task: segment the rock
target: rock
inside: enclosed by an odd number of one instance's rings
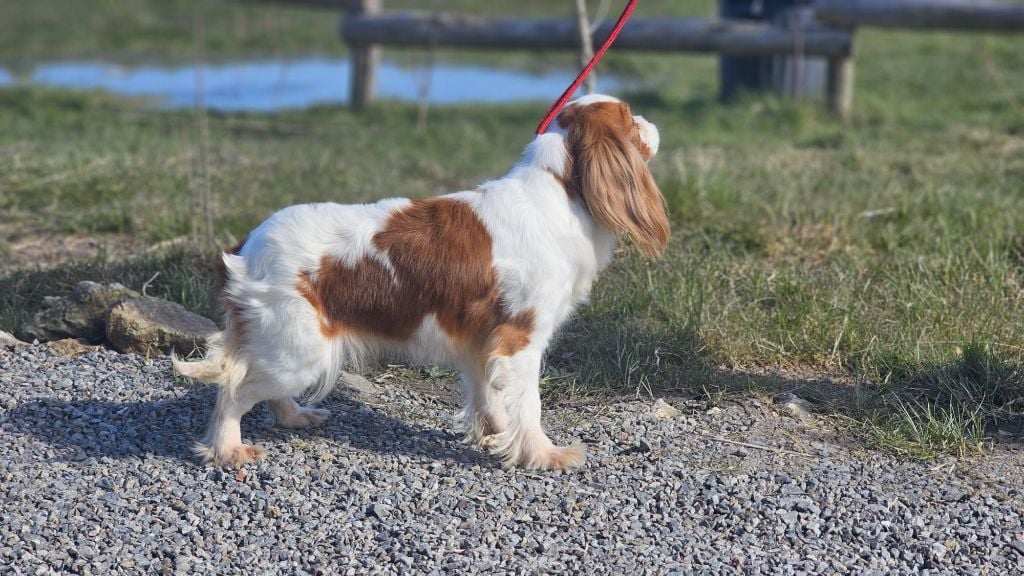
[[[371,382],[360,375],[347,372],[342,372],[342,385],[350,391],[354,396],[360,400],[365,401],[371,400],[381,395],[383,391],[383,388]]]
[[[47,348],[56,353],[63,356],[74,356],[98,350],[102,347],[98,345],[91,345],[84,339],[73,339],[69,338],[50,342],[47,344]]]
[[[716,416],[722,413],[722,409],[720,407],[714,406],[712,407],[706,411],[706,414],[713,416]]]
[[[655,416],[659,418],[666,419],[674,418],[681,414],[677,408],[667,403],[664,399],[659,398],[655,402],[653,407]]]
[[[1018,540],[1010,541],[1010,546],[1012,550],[1018,554],[1019,556],[1024,557],[1024,543]]]
[[[218,329],[215,323],[208,319],[188,311],[179,304],[153,297],[144,296],[125,301],[113,307],[107,320],[106,333],[108,341],[120,352],[130,352],[142,355],[165,354],[173,350],[180,354],[189,354],[205,345],[206,338]]]
[[[639,439],[636,445],[631,446],[618,452],[618,455],[623,456],[642,454],[647,454],[652,452],[652,448],[648,442],[643,439]]]
[[[366,512],[368,516],[374,516],[379,519],[386,519],[389,515],[390,510],[385,506],[379,503],[375,503],[368,507]]]
[[[21,327],[18,337],[28,341],[37,340],[45,342],[69,338],[82,338],[91,343],[100,343],[104,340],[106,318],[111,308],[122,301],[140,296],[137,292],[117,283],[105,285],[90,281],[83,281],[78,283],[67,297],[46,297],[43,302],[43,309]]]
[[[13,347],[17,349],[28,346],[29,344],[18,339],[9,333],[0,330],[0,346],[5,347]]]
[[[813,420],[812,412],[814,407],[808,402],[792,393],[786,392],[778,394],[774,397],[774,402],[781,407],[793,417],[802,421],[808,421]]]

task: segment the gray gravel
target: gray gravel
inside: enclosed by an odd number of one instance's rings
[[[563,406],[549,411],[549,427],[557,440],[582,439],[591,446],[586,468],[566,474],[502,470],[487,456],[461,445],[452,425],[453,406],[422,389],[390,386],[371,404],[355,402],[336,392],[325,404],[335,412],[325,428],[291,433],[270,428],[261,408],[243,422],[243,434],[268,448],[268,458],[241,471],[203,467],[192,458],[187,447],[202,432],[214,390],[174,381],[167,358],[151,360],[101,351],[66,359],[38,346],[0,351],[0,573],[165,574],[254,573],[264,574],[461,573],[655,573],[758,574],[851,573],[1008,574],[1024,572],[1024,532],[1019,454],[1008,447],[981,461],[937,466],[906,463],[862,449],[822,423],[794,419],[753,398],[712,411],[681,398],[666,398],[681,413],[662,418],[650,400]],[[724,443],[715,437],[758,446]]]

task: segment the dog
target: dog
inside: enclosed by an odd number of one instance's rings
[[[662,254],[671,233],[663,199],[646,163],[659,151],[659,133],[655,126],[613,96],[587,95],[569,103],[551,128],[528,145],[519,163],[504,177],[474,189],[426,199],[388,199],[356,206],[327,203],[296,205],[276,212],[250,233],[240,246],[221,254],[225,329],[210,338],[205,359],[189,362],[171,358],[179,374],[220,385],[207,433],[195,450],[205,461],[237,467],[263,456],[263,448],[242,442],[239,419],[259,402],[266,401],[276,425],[297,428],[319,425],[330,412],[299,404],[294,398],[306,392],[313,403],[327,395],[343,369],[380,354],[400,354],[417,363],[452,363],[459,369],[466,396],[463,412],[468,441],[487,449],[505,464],[537,469],[565,469],[580,465],[586,456],[583,445],[556,446],[542,429],[539,384],[542,359],[553,333],[587,297],[598,273],[609,263],[620,236],[625,236],[648,258]]]

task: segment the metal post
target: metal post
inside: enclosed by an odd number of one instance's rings
[[[719,16],[723,19],[774,22],[781,28],[794,30],[794,54],[786,56],[750,56],[720,55],[719,60],[720,96],[724,101],[743,91],[759,92],[773,91],[786,95],[798,96],[804,93],[812,94],[816,83],[820,94],[823,83],[821,78],[823,63],[797,53],[800,48],[800,30],[810,18],[806,8],[810,0],[719,0]]]

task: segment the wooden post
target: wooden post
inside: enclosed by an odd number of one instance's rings
[[[351,69],[350,102],[352,107],[358,109],[375,100],[377,70],[380,57],[380,48],[375,44],[350,43],[351,57],[350,65]],[[347,16],[371,15],[380,13],[382,0],[357,0],[347,11]]]
[[[829,110],[844,121],[848,121],[852,112],[854,81],[854,64],[852,51],[850,55],[839,57],[832,57],[828,59],[827,97]]]

